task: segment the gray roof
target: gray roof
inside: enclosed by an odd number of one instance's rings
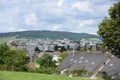
[[[72,70],[81,68],[82,69],[83,68],[90,72],[91,72],[98,66],[100,65],[98,64],[104,63],[105,59],[109,56],[106,54],[104,54],[100,52],[75,52],[74,55],[74,57],[72,53],[60,64],[59,69],[63,70],[64,69]]]
[[[120,59],[116,57],[112,57],[112,58],[108,64],[106,64],[102,70],[103,71],[107,72],[108,74],[108,76],[119,77],[120,80]]]

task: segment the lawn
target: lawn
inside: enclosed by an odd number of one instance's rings
[[[4,71],[0,71],[0,80],[105,80],[103,79],[94,79],[86,78],[82,78],[78,77],[80,78],[76,77],[70,77],[58,75],[50,75],[44,74],[32,73],[18,72],[12,72]]]

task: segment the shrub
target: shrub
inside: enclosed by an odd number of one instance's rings
[[[87,70],[83,69],[77,69],[73,70],[73,76],[83,76],[87,74],[88,73]]]
[[[60,74],[62,72],[60,70],[56,69],[55,68],[54,74]]]
[[[80,48],[79,52],[80,51],[81,52],[85,52],[87,50],[84,48]]]
[[[71,72],[69,70],[65,70],[64,73],[64,75],[69,76]]]
[[[55,63],[56,62],[52,60],[52,56],[48,54],[44,54],[43,56],[37,59],[37,63],[42,67],[46,68],[49,67],[56,67]]]
[[[97,76],[104,78],[106,80],[114,80],[110,78],[112,77],[108,76],[108,73],[104,71],[100,71],[100,73],[99,71]]]
[[[56,69],[51,67],[49,68],[50,67],[43,68],[45,67],[41,67],[35,70],[36,73],[49,74],[53,74],[55,70]]]

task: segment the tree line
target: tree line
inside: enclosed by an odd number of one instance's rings
[[[0,37],[2,38],[7,37],[13,37],[14,36],[18,38],[40,38],[47,39],[45,38],[54,39],[62,39],[67,38],[71,40],[79,40],[85,38],[97,38],[101,39],[99,36],[85,33],[77,33],[67,32],[53,31],[23,31],[19,32],[14,32],[4,33],[0,33]]]

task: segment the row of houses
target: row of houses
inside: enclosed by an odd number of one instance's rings
[[[37,47],[42,51],[52,51],[52,52],[56,50],[55,47],[56,46],[61,46],[65,48],[65,50],[74,50],[72,49],[76,50],[78,48],[85,48],[87,50],[91,49],[94,50],[98,50],[96,49],[100,47],[97,42],[93,41],[87,41],[83,39],[79,41],[75,42],[68,39],[59,40],[55,40],[45,39],[46,40],[40,39],[33,40],[31,39],[28,39],[24,40],[18,42],[12,41],[9,43],[13,46],[15,46],[19,49],[23,48],[27,50],[29,53],[30,51],[30,55],[32,52],[35,56],[37,54],[34,54],[34,50],[36,46]]]
[[[39,46],[33,45],[26,45],[22,46],[18,46],[15,48],[19,49],[23,49],[27,50],[27,54],[32,61],[36,60],[36,58],[41,57],[45,54],[47,50],[51,51],[46,53],[50,53],[48,54],[54,57],[52,58],[57,58],[55,57],[59,55],[54,54],[54,50],[52,45],[48,46],[44,45],[45,46],[37,45]],[[36,48],[39,48],[41,50],[39,51],[35,51]],[[52,49],[51,50],[51,48],[52,48]]]
[[[108,53],[105,53],[98,51],[96,51],[97,49],[99,50],[100,46],[99,43],[92,41],[89,42],[82,40],[78,42],[71,42],[70,40],[66,39],[64,40],[50,41],[48,40],[40,42],[38,41],[39,42],[33,41],[27,41],[20,43],[16,46],[14,43],[13,47],[14,45],[19,49],[23,48],[27,50],[29,58],[34,61],[37,57],[41,57],[46,51],[51,51],[47,54],[49,54],[54,57],[53,58],[54,60],[58,60],[59,55],[55,54],[55,48],[56,44],[58,46],[64,46],[64,47],[66,50],[69,49],[73,51],[73,53],[70,53],[70,55],[66,57],[62,63],[60,64],[58,68],[62,71],[60,72],[63,73],[67,70],[72,71],[76,69],[83,69],[87,70],[90,74],[89,76],[91,76],[93,78],[100,75],[99,72],[104,72],[104,74],[105,74],[109,77],[114,78],[112,79],[117,79],[119,80],[120,78],[120,59]],[[78,47],[83,48],[84,48],[88,51],[84,52],[76,52],[76,50]],[[41,50],[38,52],[36,52],[35,49],[37,47]],[[93,49],[93,52],[89,52],[89,49]]]
[[[107,77],[110,77],[112,79],[120,80],[120,59],[112,55],[111,57],[110,53],[94,52],[74,52],[76,53],[72,53],[64,59],[64,61],[60,64],[58,68],[60,69],[62,74],[67,70],[72,72],[73,70],[78,69],[84,69],[86,70],[91,74],[87,76],[91,76],[93,78],[97,77],[95,76],[100,76],[101,73],[103,76],[103,72]]]
[[[14,41],[11,41],[10,44],[14,46],[22,46],[31,45],[29,46],[33,45],[37,46],[41,49],[39,50],[45,50],[43,51],[48,50],[53,51],[54,50],[53,46],[57,45],[60,46],[64,46],[67,50],[68,48],[72,49],[74,46],[75,49],[79,46],[86,48],[91,48],[89,47],[96,48],[97,45],[98,47],[99,42],[95,41],[87,40],[83,39],[79,41],[73,41],[68,39],[58,40],[60,39],[56,40],[44,39],[46,40],[40,39],[33,40],[31,39],[25,39],[27,40],[18,41],[20,42],[16,41],[18,42]]]
[[[31,58],[30,59],[34,60],[38,57],[44,52],[48,51],[53,52],[57,50],[60,51],[62,51],[62,47],[63,48],[64,48],[63,50],[74,50],[72,49],[76,50],[78,48],[85,48],[87,50],[91,48],[91,49],[96,50],[97,46],[96,42],[87,41],[83,40],[76,42],[72,41],[68,39],[58,40],[60,39],[56,40],[44,39],[45,40],[41,39],[37,39],[35,40],[29,39],[25,39],[27,40],[18,41],[20,42],[11,41],[10,43],[11,45],[16,47],[18,49],[26,49],[28,53],[27,55]],[[37,52],[36,54],[35,49],[37,47],[38,47],[40,51],[39,53]],[[57,45],[58,46],[57,48],[59,49],[56,49],[56,47]],[[91,44],[88,44],[89,43]]]

